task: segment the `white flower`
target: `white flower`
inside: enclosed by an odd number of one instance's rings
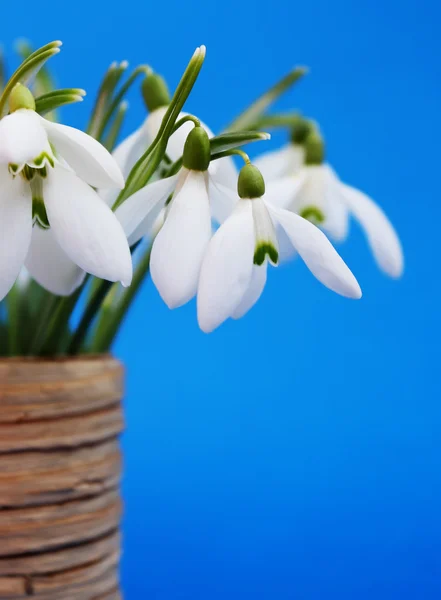
[[[402,274],[404,262],[402,248],[397,234],[385,214],[375,202],[358,190],[342,183],[331,167],[324,162],[325,146],[317,125],[309,121],[301,120],[292,133],[293,139],[299,143],[292,143],[280,151],[262,158],[259,163],[265,170],[268,200],[295,212],[319,226],[333,239],[338,242],[345,240],[348,234],[349,217],[351,213],[360,223],[365,232],[373,254],[379,267],[390,276],[396,278]],[[291,256],[283,242],[281,255],[285,258]],[[296,155],[297,159],[292,157],[293,148],[297,148]]]
[[[122,174],[110,154],[95,140],[79,130],[47,121],[31,109],[21,108],[0,120],[0,220],[2,231],[0,238],[0,299],[6,295],[16,279],[23,264],[40,284],[52,292],[61,295],[70,294],[81,282],[86,272],[111,281],[121,281],[125,286],[130,283],[132,274],[131,255],[123,230],[115,216],[90,186],[123,188],[124,182]]]
[[[322,228],[336,241],[344,241],[347,237],[348,233],[349,215],[354,216],[363,228],[372,252],[379,267],[392,278],[401,277],[404,265],[402,246],[395,230],[383,211],[375,202],[362,192],[340,181],[333,169],[327,163],[320,164],[304,165],[293,177],[269,183],[267,187],[267,196],[270,201],[282,201],[285,207],[310,220]]]
[[[126,179],[135,164],[147,150],[156,137],[167,110],[167,106],[161,106],[151,111],[142,126],[120,143],[112,154]],[[222,186],[234,188],[238,174],[233,160],[228,156],[215,162],[211,168],[212,172],[217,172],[217,187],[213,186],[212,191],[214,217],[219,223],[227,217],[226,209],[222,203]],[[185,142],[194,125],[190,120],[180,126],[169,138],[166,152],[169,158],[174,162],[183,156]],[[111,207],[115,201],[118,195],[113,191],[107,191],[101,194],[106,203]],[[202,126],[210,139],[215,135],[208,126],[201,122]],[[189,114],[182,111],[176,120],[178,121]]]
[[[258,300],[266,283],[268,259],[273,265],[278,263],[278,242],[275,225],[282,230],[308,267],[318,280],[333,291],[350,298],[361,298],[361,290],[354,276],[323,233],[314,225],[296,214],[274,206],[268,202],[265,197],[257,197],[253,194],[248,194],[248,200],[241,191],[239,179],[239,192],[242,197],[238,202],[232,214],[218,230],[210,241],[201,269],[197,297],[198,321],[203,332],[211,332],[227,319],[231,317],[237,319],[243,316]]]
[[[189,134],[186,145],[194,139],[196,144],[203,144],[204,148],[195,153],[198,161],[202,157],[202,164],[191,166],[191,147],[189,164],[186,160],[186,151],[184,151],[184,165],[176,175],[150,183],[127,199],[115,212],[124,229],[131,247],[143,237],[151,236],[153,230],[157,230],[158,221],[165,221],[154,241],[151,255],[150,270],[152,278],[161,296],[169,308],[176,308],[186,303],[196,294],[200,269],[205,251],[212,234],[212,217],[222,209],[225,213],[232,211],[236,199],[229,193],[223,194],[224,184],[223,171],[216,168],[216,161],[209,165],[210,155],[208,136],[202,127],[194,127]],[[171,202],[167,203],[172,194]]]

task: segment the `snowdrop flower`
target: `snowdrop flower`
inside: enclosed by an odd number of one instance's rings
[[[24,264],[37,282],[55,294],[68,295],[83,281],[84,271],[111,281],[120,281],[125,285],[130,284],[132,272],[130,251],[122,228],[115,216],[90,186],[123,187],[124,181],[121,172],[109,153],[95,140],[76,129],[47,121],[36,113],[34,98],[26,87],[19,85],[12,91],[10,98],[10,114],[0,121],[0,221],[2,225],[2,234],[0,238],[0,298],[4,297],[12,286]]]
[[[268,199],[281,202],[284,206],[321,227],[333,239],[338,242],[345,240],[348,234],[349,216],[354,216],[359,222],[365,233],[372,252],[379,268],[391,277],[396,278],[400,277],[403,271],[404,263],[402,248],[397,233],[383,211],[375,202],[362,192],[340,181],[336,173],[324,159],[324,143],[317,129],[309,134],[305,142],[305,164],[290,178],[286,178],[271,182],[268,186]]]
[[[196,294],[200,269],[205,251],[212,234],[212,202],[211,185],[222,186],[223,182],[214,163],[210,165],[210,148],[208,135],[202,126],[195,126],[187,137],[183,153],[183,166],[176,175],[150,183],[127,199],[115,212],[125,231],[131,247],[144,236],[150,236],[159,221],[165,221],[154,241],[151,255],[150,270],[152,278],[161,296],[169,308],[176,308],[186,303]],[[224,204],[230,204],[232,210],[234,199],[226,195]],[[170,203],[166,203],[173,193]]]
[[[120,168],[125,178],[127,178],[135,164],[146,151],[157,136],[171,100],[167,84],[161,76],[155,73],[148,76],[143,83],[143,95],[149,114],[142,126],[121,142],[113,152],[113,156]],[[181,158],[186,140],[193,127],[192,121],[183,123],[169,138],[167,148],[167,154],[173,162]],[[219,171],[218,180],[233,188],[236,183],[238,174],[233,161],[229,156],[217,161],[213,168]],[[114,203],[118,194],[114,192],[105,192],[102,197],[110,207]],[[205,123],[199,122],[210,138],[214,136],[212,131]],[[226,217],[223,207],[219,206],[219,214],[214,215],[219,220]],[[176,121],[190,115],[185,112],[181,112]],[[213,194],[222,194],[221,190],[213,188]],[[201,46],[201,52],[205,52],[205,47]]]
[[[278,242],[275,225],[279,225],[315,277],[328,288],[344,296],[357,299],[361,297],[361,290],[354,276],[323,233],[314,225],[298,215],[270,204],[265,198],[265,183],[258,169],[252,165],[246,165],[240,172],[238,186],[239,200],[232,214],[215,233],[208,246],[201,270],[197,298],[198,322],[204,332],[211,332],[228,318],[240,319],[258,300],[266,283],[268,262],[275,266],[278,262]]]

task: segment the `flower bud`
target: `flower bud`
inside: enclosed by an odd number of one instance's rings
[[[150,112],[152,112],[161,107],[169,105],[171,100],[168,87],[165,81],[160,75],[153,73],[144,80],[142,84],[142,92],[145,104]]]
[[[195,126],[188,135],[185,143],[183,155],[183,166],[189,170],[200,171],[206,171],[209,167],[211,155],[209,138],[205,130],[200,126]]]
[[[313,126],[310,122],[305,119],[300,118],[297,124],[292,128],[291,133],[291,142],[296,145],[303,145],[310,134],[312,132]]]
[[[307,137],[304,143],[305,153],[305,165],[320,165],[324,163],[325,157],[325,145],[323,140],[319,132],[313,130]]]
[[[265,182],[261,173],[257,167],[251,164],[247,164],[240,170],[238,181],[238,193],[240,198],[247,199],[261,198],[265,193]]]
[[[17,83],[12,90],[9,99],[9,107],[11,113],[17,111],[15,110],[24,109],[35,110],[36,108],[35,100],[30,90],[26,87],[20,83]]]

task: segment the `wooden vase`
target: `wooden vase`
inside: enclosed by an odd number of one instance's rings
[[[31,597],[36,600],[120,600],[119,578],[121,497],[120,492],[121,460],[119,437],[123,427],[121,400],[123,392],[123,370],[121,364],[110,356],[54,360],[24,359],[0,359],[0,598],[13,600]]]

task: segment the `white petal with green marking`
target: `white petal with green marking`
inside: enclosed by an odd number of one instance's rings
[[[255,235],[254,264],[259,266],[264,264],[266,257],[274,265],[278,265],[278,243],[274,225],[267,207],[264,201],[260,198],[252,199],[252,210],[254,223]]]

